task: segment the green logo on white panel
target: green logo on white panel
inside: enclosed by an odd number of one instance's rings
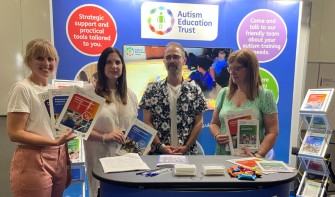
[[[268,70],[261,68],[260,69],[260,75],[262,82],[264,88],[272,90],[272,93],[273,91],[277,103],[278,103],[279,97],[279,87],[277,82],[275,78]]]

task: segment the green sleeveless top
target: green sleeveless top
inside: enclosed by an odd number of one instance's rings
[[[216,108],[220,110],[219,117],[221,125],[220,130],[221,130],[221,134],[226,135],[226,127],[224,119],[224,115],[229,111],[240,111],[249,109],[253,109],[257,114],[257,118],[259,121],[259,133],[260,142],[261,144],[265,136],[264,126],[263,115],[278,113],[276,101],[274,95],[272,91],[268,89],[264,89],[260,88],[260,92],[259,96],[254,99],[256,100],[248,100],[245,104],[238,108],[235,107],[232,101],[232,99],[228,100],[226,96],[229,90],[227,86],[220,91],[216,101]],[[229,143],[225,145],[216,145],[216,149],[215,154],[218,155],[231,155],[231,151],[225,151],[226,146],[229,146]]]

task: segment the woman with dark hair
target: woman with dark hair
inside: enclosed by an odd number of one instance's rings
[[[134,92],[127,88],[126,71],[126,66],[120,51],[116,48],[108,47],[102,53],[98,61],[97,69],[98,71],[98,80],[95,87],[93,84],[85,85],[83,88],[105,98],[106,101],[100,113],[88,140],[84,141],[85,152],[87,168],[87,173],[89,186],[90,196],[98,196],[99,181],[93,177],[92,172],[94,165],[99,165],[99,159],[105,157],[117,156],[115,153],[117,145],[125,142],[125,137],[123,132],[129,127],[132,122],[137,116],[138,109],[137,104],[137,97]]]
[[[78,80],[81,81],[83,81],[85,86],[87,83],[88,85],[88,78],[86,73],[84,73],[86,72],[82,70],[82,72],[81,70],[78,76]]]
[[[263,88],[261,78],[259,74],[259,63],[257,57],[254,52],[248,49],[243,49],[230,54],[228,61],[228,72],[230,73],[229,86],[222,89],[217,98],[212,120],[210,126],[211,135],[213,136],[217,143],[216,148],[216,155],[230,155],[231,151],[226,151],[225,148],[228,145],[229,137],[226,133],[226,127],[224,119],[224,115],[229,111],[238,111],[250,109],[257,113],[257,118],[259,121],[259,139],[261,147],[260,151],[253,154],[244,146],[244,153],[240,154],[242,156],[248,156],[263,157],[274,147],[279,132],[278,119],[278,112],[275,98],[273,93],[271,90]]]

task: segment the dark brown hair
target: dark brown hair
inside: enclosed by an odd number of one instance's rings
[[[82,70],[79,74],[80,81],[88,81],[88,78],[86,73],[84,73],[86,72]]]
[[[115,97],[116,101],[120,102],[125,105],[126,103],[127,105],[127,89],[126,72],[126,68],[124,60],[122,55],[119,49],[112,47],[107,47],[101,54],[99,58],[97,66],[98,74],[98,80],[96,83],[95,91],[97,95],[101,96],[105,98],[107,103],[113,103],[114,101],[113,97],[111,96],[111,92],[108,86],[107,80],[108,80],[105,74],[105,69],[106,63],[108,56],[112,53],[116,53],[119,57],[122,63],[122,72],[121,76],[117,79],[117,91]]]
[[[228,58],[228,64],[230,64],[234,62],[235,61],[240,64],[247,68],[247,90],[246,95],[247,99],[252,100],[254,100],[258,95],[259,97],[259,87],[263,88],[261,78],[259,74],[259,63],[257,57],[253,51],[249,49],[241,49],[230,54]],[[230,75],[229,83],[228,88],[229,86],[229,91],[226,97],[229,99],[231,99],[237,89],[237,85],[233,83],[232,78]]]

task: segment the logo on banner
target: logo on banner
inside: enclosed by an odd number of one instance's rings
[[[42,99],[47,99],[49,97],[46,95],[42,95]]]
[[[171,31],[175,21],[174,17],[170,9],[166,9],[165,7],[161,6],[157,7],[159,8],[155,8],[150,11],[150,15],[147,20],[149,25],[150,30],[155,33],[159,35],[163,35],[168,33]],[[153,24],[155,24],[156,28],[152,25]],[[158,29],[157,27],[158,25]]]
[[[215,40],[218,34],[218,13],[219,7],[218,5],[198,4],[174,3],[156,2],[144,2],[141,7],[141,38],[168,39],[193,40],[205,40],[210,41]]]
[[[129,56],[135,55],[134,54],[134,49],[132,47],[128,47],[126,50],[126,54]]]

